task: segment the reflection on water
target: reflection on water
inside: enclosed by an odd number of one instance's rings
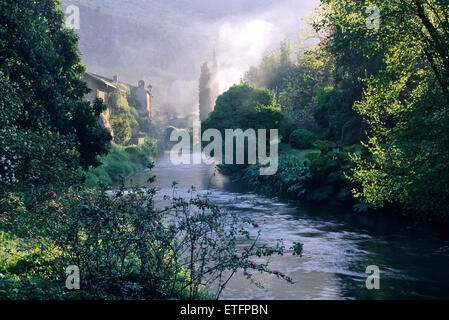
[[[193,185],[202,193],[210,192],[210,197],[223,209],[238,212],[241,216],[248,215],[260,223],[262,230],[261,242],[273,243],[278,239],[284,239],[287,249],[295,242],[301,242],[305,245],[303,258],[288,255],[272,258],[272,267],[282,271],[294,278],[295,284],[290,285],[270,275],[260,275],[258,279],[264,284],[264,290],[254,286],[242,275],[237,275],[229,284],[222,297],[224,299],[408,299],[449,298],[449,278],[446,274],[449,269],[449,237],[443,230],[427,227],[412,227],[404,221],[391,217],[365,216],[337,210],[272,199],[248,192],[243,186],[234,183],[216,171],[214,167],[202,165],[190,165],[172,166],[168,155],[157,162],[156,168],[151,172],[143,172],[133,178],[134,183],[142,185],[151,173],[157,176],[158,197],[172,193],[171,186],[175,179],[178,183],[178,194],[187,194],[187,190]],[[380,290],[368,290],[364,287],[367,276],[365,270],[368,265],[376,265],[380,267]]]

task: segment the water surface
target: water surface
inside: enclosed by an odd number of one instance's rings
[[[257,278],[264,284],[264,289],[256,288],[241,274],[235,276],[222,295],[222,299],[420,299],[449,298],[449,237],[446,230],[428,226],[415,226],[410,222],[400,218],[355,214],[350,210],[334,209],[291,202],[263,196],[250,192],[243,186],[218,173],[213,166],[201,165],[185,165],[173,166],[167,153],[164,158],[160,159],[153,170],[140,173],[133,178],[134,183],[143,185],[151,173],[157,177],[158,197],[172,194],[171,186],[173,181],[178,181],[178,194],[187,194],[187,190],[193,185],[202,193],[210,193],[209,197],[223,209],[236,212],[243,216],[248,216],[260,223],[262,232],[261,242],[275,244],[277,239],[283,239],[288,249],[294,241],[304,243],[304,253],[302,258],[289,255],[272,258],[272,268],[281,270],[293,278],[295,285],[288,284],[270,275],[262,275]],[[367,277],[364,270],[371,265],[377,265],[380,269],[380,290],[367,290],[365,284]]]

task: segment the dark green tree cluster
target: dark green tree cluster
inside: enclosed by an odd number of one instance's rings
[[[81,165],[85,168],[91,165],[98,165],[96,157],[107,152],[107,145],[111,138],[109,134],[97,121],[94,108],[83,96],[89,91],[82,79],[84,68],[80,63],[80,56],[78,50],[78,39],[73,30],[63,28],[65,17],[61,9],[61,2],[54,0],[30,1],[13,0],[0,2],[0,70],[8,81],[16,86],[16,95],[23,105],[23,113],[17,118],[15,122],[20,129],[38,131],[46,130],[66,136],[73,136],[78,147]]]
[[[226,129],[240,129],[244,130],[249,129],[279,129],[283,118],[280,107],[276,102],[273,95],[268,89],[256,88],[246,84],[235,85],[222,95],[218,97],[215,109],[202,124],[202,128],[205,130],[210,128],[222,131],[223,138]]]
[[[380,11],[379,29],[367,27],[368,15],[364,4],[354,1],[322,1],[324,17],[317,27],[329,33],[326,49],[338,61],[342,61],[345,50],[351,53],[348,57],[361,57],[348,65],[356,76],[362,79],[363,91],[353,108],[363,117],[367,127],[366,156],[359,156],[354,159],[356,166],[353,173],[353,181],[361,186],[354,191],[354,195],[376,208],[391,204],[398,204],[413,211],[442,213],[446,211],[449,193],[447,174],[448,170],[449,125],[447,116],[449,97],[449,2],[444,0],[384,1],[371,1]]]
[[[251,67],[242,81],[261,87],[267,88],[275,94],[276,99],[281,106],[285,120],[281,128],[281,135],[284,142],[288,142],[291,133],[298,128],[314,131],[322,139],[326,139],[350,144],[357,143],[361,137],[361,124],[360,117],[352,110],[352,104],[355,100],[351,98],[352,94],[348,94],[353,88],[344,86],[338,75],[340,73],[335,66],[335,59],[318,48],[314,48],[304,52],[301,48],[296,53],[296,61],[292,60],[293,51],[289,42],[284,40],[278,50],[265,54],[259,67]],[[337,98],[338,103],[334,103]]]
[[[320,41],[306,51],[297,51],[297,60],[293,63],[286,63],[289,52],[284,43],[277,52],[267,54],[257,68],[252,67],[245,76],[244,82],[267,88],[275,94],[281,106],[284,120],[281,130],[284,142],[291,141],[296,148],[306,148],[302,141],[312,136],[305,129],[314,133],[320,140],[312,144],[317,148],[317,144],[336,146],[305,161],[304,165],[311,169],[312,163],[321,163],[315,168],[325,168],[330,164],[338,162],[334,154],[335,150],[340,149],[339,157],[346,152],[345,147],[361,142],[364,147],[361,152],[357,146],[351,153],[351,161],[344,160],[345,172],[338,170],[340,179],[349,178],[354,198],[361,200],[357,208],[377,208],[394,207],[420,213],[446,215],[449,205],[449,185],[448,181],[449,145],[449,0],[373,1],[369,4],[352,0],[321,0],[320,15],[311,23]],[[315,176],[320,176],[319,170],[305,170]]]
[[[215,109],[206,120],[202,121],[202,130],[212,129],[216,129],[220,131],[223,138],[226,137],[225,130],[230,129],[240,129],[244,132],[249,129],[253,129],[257,136],[259,129],[266,129],[269,135],[271,129],[279,129],[283,121],[283,117],[280,106],[276,102],[273,94],[267,89],[254,87],[247,84],[233,85],[229,90],[218,97]],[[231,171],[237,171],[245,167],[245,165],[226,166]],[[234,138],[234,150],[236,150],[236,138]],[[249,143],[248,138],[245,138],[245,146]],[[247,156],[245,153],[245,163],[247,163]],[[223,151],[224,147],[225,139],[223,139]],[[236,156],[236,152],[234,152],[234,159]]]
[[[199,102],[200,120],[203,120],[207,118],[209,114],[213,109],[212,101],[212,97],[210,84],[211,80],[211,72],[206,61],[201,68],[201,73],[199,81]]]

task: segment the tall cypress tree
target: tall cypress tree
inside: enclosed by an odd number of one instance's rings
[[[217,97],[218,97],[219,93],[219,71],[216,53],[215,49],[214,48],[213,54],[213,58],[211,76],[211,97],[213,105],[215,105]]]
[[[21,128],[35,131],[46,130],[63,135],[74,136],[81,156],[81,163],[86,168],[91,165],[97,165],[96,156],[107,152],[107,146],[112,137],[97,121],[95,109],[83,96],[90,91],[82,78],[85,69],[82,64],[78,49],[78,38],[73,30],[63,28],[65,17],[59,0],[43,0],[35,1],[9,0],[0,2],[0,71],[9,81],[17,86],[17,94],[24,107],[24,115],[19,118],[17,125]]]
[[[208,115],[213,109],[211,93],[211,74],[210,70],[208,66],[208,62],[205,62],[202,66],[201,71],[201,75],[199,81],[199,100],[200,120],[207,119]]]

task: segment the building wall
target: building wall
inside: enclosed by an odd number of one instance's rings
[[[102,89],[97,81],[86,75],[85,74],[84,79],[91,90],[88,94],[84,95],[86,99],[93,104],[97,98],[101,98],[107,106],[108,102],[108,96],[106,92]],[[111,126],[109,122],[110,111],[108,107],[100,116],[98,120],[101,125],[107,129],[111,133],[112,137],[115,137]]]
[[[94,103],[96,98],[97,98],[99,89],[98,82],[94,80],[87,76],[84,76],[84,80],[85,80],[88,86],[91,90],[86,96],[87,99],[92,103]]]
[[[137,88],[136,89],[136,96],[137,100],[140,105],[140,110],[144,110],[148,114],[151,119],[152,115],[152,98],[151,94],[145,87],[145,83],[142,81],[140,81]]]

